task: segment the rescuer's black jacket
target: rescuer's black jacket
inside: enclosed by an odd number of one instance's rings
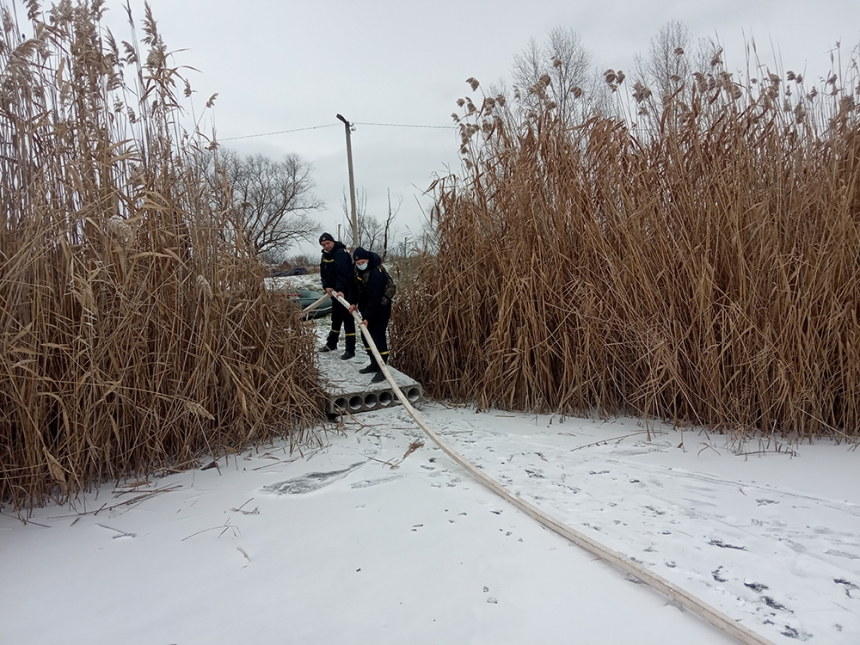
[[[336,241],[330,253],[323,251],[320,266],[320,273],[323,290],[331,287],[336,292],[341,292],[345,295],[349,293],[352,276],[352,270],[353,264],[352,259],[345,246],[342,242]]]
[[[386,312],[390,315],[391,303],[383,304],[386,286],[388,282],[388,275],[382,265],[380,256],[371,251],[367,269],[363,271],[354,266],[352,271],[353,275],[352,288],[347,300],[352,304],[356,304],[364,320],[371,321],[378,318]]]

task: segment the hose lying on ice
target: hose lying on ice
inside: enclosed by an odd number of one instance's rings
[[[444,441],[433,429],[429,427],[399,388],[387,368],[358,312],[353,312],[356,323],[382,372],[398,399],[420,427],[448,456],[491,490],[546,527],[603,560],[615,566],[662,593],[699,616],[714,626],[724,631],[745,645],[774,645],[771,641],[756,633],[659,575],[650,571],[621,554],[558,521],[538,508],[510,492],[505,487],[469,462]],[[345,299],[333,294],[347,309],[351,305]]]

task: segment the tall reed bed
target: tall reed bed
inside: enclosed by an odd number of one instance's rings
[[[742,437],[751,430],[799,441],[824,436],[855,442],[860,436],[860,124],[856,51],[847,78],[834,75],[818,90],[790,71],[780,76],[761,69],[761,77],[740,86],[715,59],[710,74],[695,74],[654,114],[646,114],[647,87],[636,86],[630,103],[644,113],[629,119],[596,118],[571,129],[560,123],[549,100],[530,113],[512,111],[504,96],[486,97],[480,105],[460,99],[464,176],[441,178],[435,185],[439,254],[426,262],[414,287],[399,297],[392,325],[397,364],[423,382],[432,395],[510,409],[561,413],[626,412],[709,426]]]
[[[295,308],[265,292],[260,267],[235,236],[226,235],[230,213],[210,212],[211,200],[185,151],[193,151],[199,139],[185,134],[178,124],[178,86],[191,91],[177,74],[147,6],[142,42],[149,50],[140,55],[137,42],[117,44],[99,25],[103,2],[62,2],[43,16],[36,2],[28,2],[33,37],[23,41],[6,2],[1,3],[0,74],[0,447],[0,499],[17,507],[70,497],[91,484],[131,474],[193,465],[202,453],[216,455],[280,435],[299,443],[313,438],[306,431],[319,414],[317,374],[312,360],[313,332],[299,322]]]

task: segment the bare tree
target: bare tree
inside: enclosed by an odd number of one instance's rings
[[[601,108],[607,97],[606,89],[593,67],[591,53],[583,44],[578,34],[569,29],[555,28],[550,33],[545,43],[539,45],[533,38],[524,51],[515,55],[512,71],[517,99],[526,108],[535,107],[544,93],[556,106],[560,119],[568,126],[584,121]]]
[[[635,76],[634,97],[640,105],[640,114],[647,114],[658,121],[663,110],[670,108],[673,101],[677,104],[689,101],[692,95],[691,77],[695,74],[707,75],[719,59],[721,50],[716,43],[703,38],[693,41],[685,24],[678,21],[670,21],[661,28],[656,36],[651,39],[647,56],[637,55],[635,59]]]
[[[402,197],[398,198],[397,206],[392,206],[390,190],[388,192],[388,212],[386,217],[383,221],[367,213],[366,203],[367,199],[365,190],[361,188],[356,201],[356,216],[358,227],[358,245],[378,253],[384,261],[386,257],[392,233],[392,225],[402,205]],[[347,197],[345,191],[340,201],[346,222],[351,222],[351,217],[347,204]]]
[[[200,161],[205,164],[207,181],[219,190],[212,191],[220,202],[212,205],[217,209],[229,212],[232,229],[228,234],[244,236],[245,243],[257,256],[274,263],[285,257],[289,249],[303,240],[312,240],[319,230],[319,225],[309,214],[324,206],[313,194],[314,183],[310,174],[313,166],[293,153],[278,161],[259,155],[242,156],[232,150],[218,149]]]
[[[365,227],[365,222],[367,218],[367,196],[364,188],[360,188],[356,197],[356,222],[358,226],[358,233],[356,237],[358,241],[358,246],[363,246],[362,241],[362,232]],[[345,188],[341,197],[341,207],[344,218],[344,225],[343,230],[348,232],[343,235],[348,238],[351,244],[352,236],[352,218],[350,208],[350,202]]]
[[[685,24],[679,21],[670,21],[660,28],[658,34],[651,39],[647,56],[637,55],[635,59],[637,79],[649,87],[657,100],[664,103],[676,92],[680,89],[687,72],[685,54],[690,44],[689,31]]]
[[[392,207],[390,188],[387,192],[388,202],[388,209],[386,218],[383,227],[383,251],[382,255],[383,261],[387,255],[392,234],[392,226],[395,219],[401,208],[403,199],[401,196],[398,196],[398,202],[396,206]]]

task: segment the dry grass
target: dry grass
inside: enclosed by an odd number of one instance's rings
[[[860,124],[856,103],[856,54],[848,68],[855,72],[812,91],[790,73],[782,77],[762,73],[763,82],[739,87],[715,65],[708,77],[688,79],[686,91],[665,104],[663,112],[633,128],[630,120],[596,119],[565,131],[551,106],[518,117],[497,98],[478,106],[465,99],[462,126],[465,175],[437,181],[435,214],[440,251],[424,265],[415,287],[399,295],[392,323],[397,366],[423,382],[431,395],[510,409],[572,413],[629,412],[712,427],[740,435],[755,430],[800,441],[822,436],[854,441],[860,437]]]
[[[98,30],[100,3],[61,4],[45,22],[33,21],[33,39],[21,41],[4,2],[0,55],[0,203],[0,373],[0,501],[11,501],[15,507],[41,503],[49,496],[65,500],[93,483],[162,468],[193,465],[201,454],[217,455],[281,435],[295,442],[310,440],[307,429],[319,415],[317,374],[313,362],[313,331],[299,322],[296,309],[262,289],[262,270],[237,240],[224,237],[226,213],[209,212],[210,200],[179,151],[194,148],[196,138],[186,136],[177,124],[176,85],[182,85],[147,10],[143,41],[150,49],[138,60],[137,43],[117,45]],[[32,19],[38,8],[29,2]]]

